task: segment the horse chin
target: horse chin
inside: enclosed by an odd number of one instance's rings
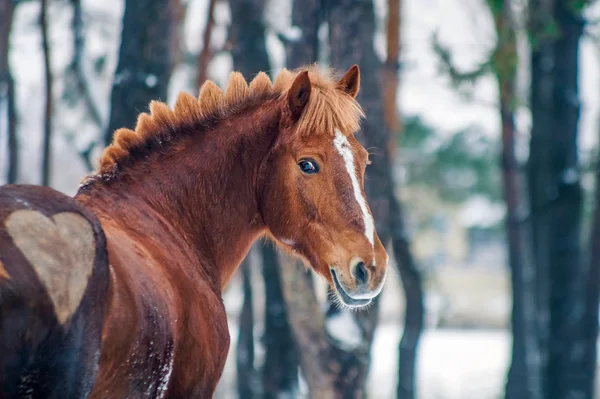
[[[330,269],[336,293],[342,304],[350,308],[361,308],[369,305],[373,300],[369,298],[365,299],[356,299],[347,294],[343,287],[340,283],[334,269]]]

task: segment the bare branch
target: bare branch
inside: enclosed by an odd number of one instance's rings
[[[492,71],[491,66],[491,57],[489,56],[477,66],[471,70],[467,71],[462,71],[457,68],[453,61],[451,51],[447,46],[441,43],[437,31],[432,36],[432,44],[434,52],[438,57],[440,65],[440,72],[448,76],[453,87],[458,90],[465,90],[466,86],[473,86],[481,77],[485,76]],[[468,95],[468,92],[463,92],[462,95]]]
[[[212,53],[210,45],[214,23],[214,11],[216,0],[210,0],[207,15],[207,20],[203,37],[203,47],[198,56],[197,63],[198,68],[197,73],[196,86],[199,87],[207,80],[207,72]]]
[[[85,36],[83,30],[83,24],[81,0],[71,0],[74,11],[71,25],[72,29],[74,51],[73,52],[73,58],[67,70],[67,78],[72,78],[75,82],[76,88],[82,98],[92,120],[98,127],[102,127],[103,119],[101,113],[91,94],[83,66],[83,57],[85,42]]]

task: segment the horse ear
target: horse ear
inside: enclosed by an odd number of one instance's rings
[[[288,105],[293,119],[298,120],[300,117],[305,107],[309,100],[311,91],[311,86],[308,71],[303,71],[296,77],[289,90],[287,96]]]
[[[355,98],[359,91],[360,85],[360,71],[358,65],[354,64],[345,74],[338,83],[337,87],[346,93]]]

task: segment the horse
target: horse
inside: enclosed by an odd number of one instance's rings
[[[313,65],[293,71],[281,70],[274,82],[262,71],[249,84],[239,72],[231,72],[225,93],[213,81],[204,82],[197,97],[184,93],[179,94],[173,109],[158,101],[151,101],[148,113],[140,113],[134,130],[119,129],[100,157],[98,171],[84,178],[74,198],[43,186],[7,185],[0,189],[0,398],[211,398],[224,368],[230,340],[222,293],[254,241],[264,236],[298,257],[329,283],[342,305],[352,308],[366,307],[380,293],[386,277],[388,255],[377,234],[364,191],[364,175],[370,156],[354,136],[364,115],[356,99],[360,84],[360,70],[355,64],[338,80],[334,71]]]

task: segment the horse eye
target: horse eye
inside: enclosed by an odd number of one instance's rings
[[[302,171],[303,172],[307,174],[313,174],[318,172],[319,170],[318,166],[316,162],[312,160],[301,160],[298,164],[298,165]]]

